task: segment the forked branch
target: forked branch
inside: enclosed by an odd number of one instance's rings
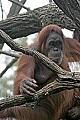
[[[34,97],[19,95],[20,96],[15,96],[8,98],[5,100],[0,101],[0,110],[6,109],[6,108],[14,106],[21,105],[26,103],[37,102],[39,100],[52,93],[56,93],[62,91],[66,89],[70,89],[74,88],[78,87],[76,88],[80,87],[80,73],[78,72],[69,72],[64,70],[51,60],[49,58],[42,54],[34,50],[33,50],[26,48],[26,49],[23,47],[18,45],[13,41],[11,37],[6,34],[6,33],[1,30],[0,31],[0,35],[4,40],[5,43],[14,50],[17,51],[21,52],[25,54],[30,55],[36,58],[37,58],[47,67],[57,74],[57,78],[51,83],[48,84],[41,89],[35,93]]]

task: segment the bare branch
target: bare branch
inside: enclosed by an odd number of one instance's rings
[[[7,18],[13,16],[13,15],[17,15],[20,11],[22,7],[17,5],[18,4],[15,4],[13,3],[7,16]],[[20,2],[24,5],[26,1],[27,0],[21,0]],[[19,0],[15,0],[17,1]]]
[[[3,12],[2,1],[0,0],[0,4],[2,15],[2,21],[3,19]]]
[[[28,11],[30,10],[30,9],[26,7],[19,1],[13,0],[9,0],[9,1],[14,3],[20,6]]]
[[[77,26],[75,26],[75,25],[61,10],[54,4],[49,4],[51,5],[47,5],[33,10],[33,11],[25,13],[27,14],[22,14],[8,18],[5,20],[0,22],[0,29],[2,29],[4,31],[10,36],[14,39],[15,38],[23,37],[24,35],[24,37],[28,35],[32,34],[36,32],[39,32],[43,26],[45,26],[52,23],[52,24],[56,24],[62,27],[62,28],[66,28],[70,30],[73,29],[77,28]],[[1,37],[0,40],[1,42]]]
[[[0,50],[0,53],[3,54],[7,55],[12,57],[19,58],[19,55],[18,55],[11,53]]]
[[[22,53],[33,56],[33,57],[37,58],[47,67],[53,71],[55,71],[58,76],[58,77],[62,79],[62,78],[66,79],[69,78],[76,82],[80,82],[80,73],[78,72],[69,72],[64,70],[60,67],[54,62],[44,55],[40,53],[37,51],[26,48],[22,48],[24,47],[18,45],[13,41],[11,37],[1,30],[0,29],[0,34],[2,38],[3,38],[5,43],[12,49],[16,51],[22,52]]]
[[[18,95],[10,97],[6,99],[1,100],[0,103],[0,111],[5,109],[8,108],[15,106],[26,104],[27,105],[32,105],[32,103],[33,101],[35,106],[36,102],[37,102],[42,99],[49,95],[49,94],[53,93],[53,94],[57,93],[66,89],[72,89],[76,87],[80,87],[80,83],[78,83],[67,81],[61,81],[57,79],[55,80],[51,83],[48,84],[41,89],[35,93],[33,97],[24,95]]]
[[[63,9],[62,10],[67,16],[73,20],[76,25],[77,25],[78,29],[80,29],[80,1],[78,0],[54,0],[54,2],[61,8],[59,9]]]
[[[66,89],[72,89],[78,87],[80,88],[80,73],[76,72],[70,72],[66,71],[61,68],[55,63],[48,58],[42,54],[36,51],[32,50],[31,50],[27,48],[26,49],[18,45],[14,42],[10,36],[11,36],[14,38],[24,36],[32,33],[37,32],[44,26],[47,24],[52,23],[58,23],[58,25],[63,26],[63,29],[65,24],[65,26],[66,28],[71,29],[79,27],[80,29],[80,20],[79,22],[78,17],[73,19],[73,17],[75,14],[72,16],[70,16],[71,19],[75,21],[76,25],[76,27],[74,24],[70,19],[66,17],[62,11],[56,6],[55,7],[56,9],[57,7],[57,12],[55,8],[54,10],[54,6],[55,5],[48,5],[43,8],[36,9],[31,12],[28,12],[27,15],[25,14],[21,16],[20,14],[18,17],[13,17],[6,20],[0,23],[0,28],[1,28],[5,31],[4,33],[1,29],[0,32],[1,38],[3,39],[5,43],[11,47],[11,49],[21,52],[25,54],[27,54],[39,59],[44,65],[53,71],[57,74],[57,78],[51,83],[48,84],[38,91],[37,91],[33,97],[20,95],[19,96],[15,96],[8,98],[5,100],[0,101],[0,110],[4,110],[5,109],[13,106],[22,105],[26,103],[26,102],[29,103],[35,102],[43,98],[52,93],[56,93]],[[22,35],[17,35],[16,31],[15,30],[16,27],[18,27],[17,32],[18,30],[19,34],[23,31],[24,33],[21,34]],[[25,28],[24,22],[28,24],[26,24],[27,27]],[[74,1],[78,3],[80,2],[77,0]],[[73,1],[68,0],[71,2],[69,3],[75,2],[72,0]],[[59,17],[60,18],[56,19],[56,14],[58,18]],[[12,31],[10,28],[10,27],[14,29]],[[31,22],[29,18],[33,18],[31,20]],[[29,21],[31,23],[28,25]],[[28,28],[28,30],[27,34],[26,32]],[[22,29],[21,26],[21,22],[22,24]],[[9,35],[5,34],[8,33],[9,33]],[[66,3],[68,2],[67,1],[65,0]],[[76,22],[77,20],[78,22],[77,24]],[[6,27],[8,24],[8,28]],[[36,24],[33,23],[36,22]],[[32,27],[33,29],[33,30],[31,29]],[[8,30],[9,27],[9,32]],[[24,28],[25,30],[25,33],[24,30]],[[64,0],[60,0],[62,1]],[[66,5],[68,4],[64,4]],[[19,21],[20,19],[20,23]],[[80,7],[80,4],[79,5]],[[73,8],[73,5],[72,6]],[[64,21],[64,24],[63,23]],[[13,34],[14,33],[16,34]]]
[[[0,79],[6,71],[19,59],[16,58],[12,60],[6,67],[2,72],[0,75]]]
[[[0,34],[2,38],[3,38],[5,43],[11,47],[11,49],[21,52],[25,54],[27,54],[39,59],[44,65],[53,71],[55,71],[55,74],[57,74],[57,78],[51,83],[48,84],[41,89],[35,93],[34,97],[26,96],[21,96],[23,95],[17,96],[15,96],[8,98],[5,100],[0,101],[0,110],[4,110],[5,109],[13,106],[22,105],[26,103],[28,106],[28,102],[30,104],[33,102],[37,103],[36,102],[41,99],[42,99],[48,95],[52,93],[53,93],[53,94],[64,90],[67,89],[80,88],[80,73],[76,72],[70,72],[66,71],[61,68],[55,63],[49,59],[49,58],[38,52],[34,50],[31,50],[27,48],[26,49],[16,44],[12,39],[13,38],[9,38],[11,37],[9,36],[4,32],[1,30],[0,29]]]

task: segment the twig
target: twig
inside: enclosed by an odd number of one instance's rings
[[[0,53],[13,57],[17,58],[18,60],[19,56],[20,55],[16,55],[12,53],[10,53],[0,50]]]
[[[12,60],[6,67],[0,74],[0,79],[6,71],[19,59],[17,58],[16,58]]]
[[[3,19],[3,12],[2,1],[0,0],[0,5],[2,13],[2,21]]]
[[[22,7],[28,11],[30,11],[30,9],[24,6],[22,3],[15,0],[7,0],[14,3]]]

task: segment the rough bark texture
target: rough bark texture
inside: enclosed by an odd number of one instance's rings
[[[60,67],[54,62],[51,60],[46,56],[41,53],[37,52],[39,51],[32,50],[28,48],[25,48],[16,44],[12,39],[11,37],[1,30],[0,29],[0,34],[4,40],[5,43],[13,50],[21,52],[24,54],[30,55],[38,59],[39,59],[40,63],[41,62],[47,67],[51,70],[55,72],[56,75],[57,73],[57,75],[60,79],[64,79],[62,78],[67,79],[68,78],[76,82],[80,82],[80,72],[69,72],[65,70],[64,70]]]
[[[65,15],[57,6],[53,4],[54,5],[48,5],[44,7],[35,9],[35,10],[25,13],[27,14],[15,16],[7,19],[1,22],[0,23],[0,28],[3,30],[2,32],[0,29],[0,34],[5,41],[3,41],[13,49],[19,51],[20,51],[27,54],[33,55],[38,58],[38,59],[42,61],[43,59],[44,64],[52,70],[55,71],[58,76],[58,78],[54,82],[49,84],[40,90],[35,93],[34,98],[31,98],[31,102],[33,100],[38,100],[44,97],[49,94],[49,93],[53,91],[53,93],[59,92],[65,89],[71,89],[76,87],[80,87],[80,73],[73,73],[65,71],[60,68],[54,63],[52,63],[49,59],[47,63],[45,56],[42,56],[41,58],[41,54],[39,54],[35,51],[31,51],[18,46],[13,42],[10,42],[13,40],[3,32],[4,31],[11,36],[13,38],[15,38],[29,35],[29,34],[37,32],[44,26],[48,24],[53,23],[59,25],[64,28],[72,29],[77,28],[78,25],[79,27],[79,24],[76,24],[76,25],[67,17]],[[16,105],[24,104],[27,100],[25,100],[24,96],[21,96],[21,97],[17,103],[13,104],[16,98],[9,99],[10,101],[5,100],[1,101],[2,103],[0,105],[0,110]],[[72,81],[68,81],[67,82],[66,78],[70,78],[68,79]],[[63,77],[65,80],[64,82],[62,79]],[[67,2],[68,0],[67,1],[65,0],[64,3],[65,1]],[[71,1],[75,2],[73,0]],[[76,1],[80,2],[78,0]],[[80,20],[79,18],[78,22]],[[60,80],[57,80],[59,79],[60,77]],[[76,80],[76,84],[75,82]]]
[[[66,16],[55,4],[51,5],[46,5],[46,6],[35,9],[32,11],[28,12],[25,14],[23,14],[11,17],[5,20],[0,22],[0,29],[1,29],[11,36],[13,38],[17,38],[29,35],[36,32],[40,31],[40,30],[42,27],[51,23],[54,24],[56,24],[64,28],[73,29],[77,28],[76,27],[74,23],[67,17]]]
[[[80,29],[80,0],[54,0],[54,2],[61,8],[59,9],[63,9],[62,10],[67,16],[73,20],[76,25],[77,25],[78,29]]]
[[[7,18],[13,16],[13,15],[17,15],[20,11],[22,7],[17,5],[13,3],[7,16]],[[26,1],[27,0],[21,0],[21,3],[24,5]],[[1,50],[4,44],[2,43],[1,45],[0,43],[0,48]],[[20,0],[15,0],[18,1]],[[2,39],[0,42],[1,43]]]
[[[36,105],[38,101],[44,98],[50,94],[53,93],[54,94],[67,89],[70,90],[68,89],[73,89],[77,87],[78,88],[80,88],[80,83],[75,83],[75,81],[70,82],[69,80],[68,82],[68,78],[66,81],[62,81],[58,79],[57,79],[51,83],[48,84],[34,94],[34,96],[30,97],[32,96],[21,95],[17,95],[4,99],[0,101],[0,111],[5,109],[8,108],[15,106],[26,104],[24,105],[29,106],[27,105],[31,106],[29,105],[35,106],[35,103]]]

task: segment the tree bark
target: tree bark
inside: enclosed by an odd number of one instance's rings
[[[42,54],[36,51],[32,50],[31,50],[27,48],[26,49],[16,44],[6,33],[1,30],[0,29],[0,34],[4,40],[4,41],[7,45],[11,47],[11,49],[22,52],[25,54],[27,54],[35,57],[35,58],[37,57],[40,61],[41,62],[47,67],[56,73],[54,74],[57,74],[57,78],[51,83],[48,84],[38,91],[36,92],[34,96],[30,98],[31,97],[24,96],[20,95],[22,96],[17,96],[16,98],[16,96],[2,100],[1,102],[0,100],[0,110],[3,110],[10,107],[24,104],[26,103],[27,104],[26,102],[35,102],[43,98],[52,93],[54,94],[55,93],[62,91],[66,89],[69,89],[80,88],[80,73],[76,72],[70,72],[66,71],[61,68],[55,63],[48,58]]]
[[[17,95],[9,97],[0,101],[0,111],[5,109],[8,108],[15,106],[17,106],[25,104],[26,106],[30,105],[28,106],[32,105],[34,107],[36,103],[37,105],[38,101],[44,98],[50,94],[52,93],[53,94],[57,93],[64,90],[69,89],[67,90],[73,89],[77,87],[78,88],[80,88],[80,83],[75,83],[75,81],[71,82],[67,79],[68,80],[62,81],[58,80],[60,79],[55,79],[53,82],[48,84],[41,89],[37,91],[36,92],[34,95],[34,96],[21,95]]]
[[[7,17],[12,17],[10,16],[15,15],[19,13],[22,7],[17,5],[18,4],[12,3],[12,5],[8,14]],[[20,2],[24,5],[27,0],[21,0]],[[15,0],[18,1],[20,0]]]
[[[38,52],[39,51],[32,50],[28,48],[25,48],[16,44],[9,35],[7,35],[4,31],[0,30],[0,34],[2,38],[3,38],[5,43],[13,50],[20,52],[22,52],[24,54],[30,55],[40,60],[41,63],[42,61],[42,65],[43,64],[51,70],[55,72],[56,75],[57,73],[57,75],[60,79],[64,79],[62,78],[67,79],[68,78],[76,82],[79,82],[80,80],[80,72],[71,72],[64,70],[60,67],[54,62],[48,58],[48,57],[43,54]]]
[[[80,0],[54,0],[54,2],[58,5],[60,9],[62,9],[63,12],[71,19],[72,19],[77,26],[80,31]]]
[[[7,18],[13,16],[13,15],[17,15],[20,11],[22,7],[17,5],[13,3],[7,16]],[[1,43],[0,46],[0,49],[2,49],[2,48],[4,44],[3,45],[3,40],[2,40],[1,39],[0,44],[1,42],[2,41],[2,45]],[[27,0],[21,0],[21,3],[24,5],[26,1]],[[18,1],[20,0],[16,0]]]
[[[13,39],[25,36],[32,34],[36,32],[39,32],[42,27],[47,25],[51,23],[54,24],[56,24],[62,27],[62,28],[66,28],[70,30],[73,29],[78,28],[75,25],[63,12],[54,4],[53,5],[51,4],[52,5],[48,5],[32,10],[34,11],[27,12],[26,14],[22,14],[8,18],[5,20],[0,22],[0,29],[1,29],[11,36]]]

